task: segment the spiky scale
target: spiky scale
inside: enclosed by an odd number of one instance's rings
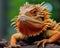
[[[15,21],[17,18],[17,16],[15,16],[12,20],[11,18],[11,22]]]
[[[12,21],[11,26],[15,25],[15,22],[13,22]]]
[[[40,4],[41,6],[45,4],[45,2],[43,2]]]
[[[16,25],[13,25],[13,28],[16,28]]]

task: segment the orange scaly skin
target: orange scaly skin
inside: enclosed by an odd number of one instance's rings
[[[17,38],[18,39],[22,40],[27,38],[31,36],[41,35],[39,34],[42,33],[42,31],[44,35],[45,33],[45,38],[42,40],[34,42],[34,43],[38,45],[42,43],[42,47],[44,48],[45,43],[50,43],[58,41],[56,42],[60,43],[60,36],[59,38],[60,34],[60,23],[57,23],[51,19],[50,18],[50,14],[48,10],[49,9],[45,7],[44,4],[45,3],[40,3],[42,4],[35,4],[37,5],[33,4],[26,4],[22,7],[20,8],[20,12],[18,16],[18,18],[17,16],[15,20],[14,18],[14,23],[13,21],[12,25],[17,27],[15,27],[17,31],[17,33],[13,34],[11,37],[11,41],[10,42],[13,47],[14,44],[15,46],[17,42]],[[49,28],[49,29],[46,28],[50,27]],[[43,32],[43,31],[44,31],[45,32]],[[46,39],[47,38],[49,39]]]

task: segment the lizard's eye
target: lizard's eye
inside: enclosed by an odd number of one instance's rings
[[[36,8],[32,10],[31,9],[31,13],[33,16],[37,16],[37,9]]]
[[[35,12],[34,10],[33,15],[36,16],[37,14],[36,10]]]

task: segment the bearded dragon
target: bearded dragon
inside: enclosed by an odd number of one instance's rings
[[[44,35],[44,39],[37,41],[37,40],[33,43],[39,45],[42,43],[42,47],[44,48],[46,43],[49,43],[56,42],[60,43],[60,36],[59,38],[60,34],[60,23],[56,23],[58,22],[52,20],[50,17],[51,14],[48,9],[45,5],[44,1],[43,3],[39,4],[31,4],[27,3],[23,5],[25,6],[20,7],[20,10],[19,15],[12,20],[12,24],[11,25],[15,26],[15,28],[17,31],[17,33],[13,34],[11,37],[10,44],[12,45],[16,45],[18,38],[20,40],[24,40],[30,37],[31,35],[31,37],[34,36],[40,35],[42,32]]]

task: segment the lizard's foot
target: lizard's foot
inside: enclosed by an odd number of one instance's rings
[[[35,45],[36,43],[38,47],[42,42],[42,47],[45,48],[45,45],[48,41],[48,39],[42,39],[44,40],[34,42]]]
[[[12,45],[8,46],[8,48],[20,48],[22,46],[18,45]]]

